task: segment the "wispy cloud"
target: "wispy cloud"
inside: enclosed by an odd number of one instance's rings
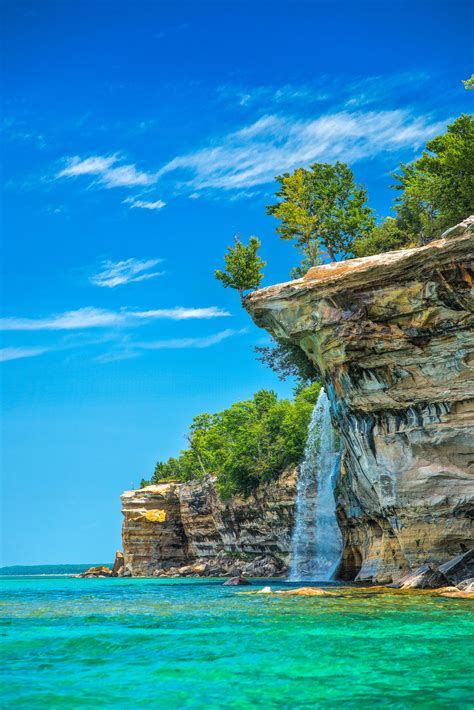
[[[150,271],[153,267],[162,262],[162,259],[152,259],[142,260],[130,258],[122,261],[114,262],[109,260],[103,261],[100,265],[100,270],[89,279],[92,284],[101,287],[114,288],[120,285],[148,280],[164,274],[160,271]]]
[[[120,157],[116,154],[109,156],[91,156],[84,158],[77,156],[66,159],[66,166],[56,174],[56,178],[72,178],[82,176],[96,176],[99,183],[106,188],[146,186],[154,184],[157,180],[157,174],[138,170],[134,164],[120,164]]]
[[[130,197],[122,201],[126,204],[129,204],[131,209],[136,208],[151,210],[159,210],[166,206],[166,202],[162,200],[151,201],[134,198]]]
[[[165,319],[177,321],[193,319],[206,319],[230,316],[229,312],[214,306],[205,308],[193,308],[177,307],[169,309],[158,309],[143,311],[135,311],[124,309],[117,311],[109,311],[92,307],[88,307],[57,314],[44,318],[28,318],[8,317],[0,319],[0,330],[7,331],[46,331],[75,330],[92,328],[121,327],[131,326],[148,322],[157,319]]]
[[[7,347],[0,349],[0,362],[3,362],[20,359],[34,357],[42,354],[48,352],[49,348],[41,347]]]
[[[257,105],[264,105],[268,106],[303,101],[307,102],[310,99],[317,99],[321,98],[321,91],[318,87],[319,82],[312,82],[298,85],[294,84],[287,84],[279,86],[270,85],[248,86],[237,85],[230,83],[219,86],[217,90],[218,96],[227,103],[236,104],[243,107],[249,107]],[[322,97],[327,99],[327,94]]]
[[[419,97],[421,91],[425,96],[434,82],[430,74],[423,71],[409,71],[382,75],[360,76],[333,74],[321,75],[311,81],[296,83],[257,85],[229,83],[219,86],[216,91],[220,99],[233,106],[237,104],[245,109],[249,109],[265,106],[267,111],[271,108],[288,110],[290,107],[298,110],[317,107],[330,102],[334,112],[340,107],[376,104],[380,105],[381,101],[392,100],[400,106],[400,100]]]
[[[235,335],[246,333],[247,329],[236,330],[234,329],[227,329],[209,336],[189,338],[173,339],[152,341],[135,343],[134,347],[146,350],[171,349],[198,348],[206,348],[219,343],[224,340]]]
[[[98,362],[106,363],[135,358],[143,354],[143,351],[187,349],[203,349],[211,347],[218,344],[231,337],[247,333],[247,328],[238,330],[232,329],[226,329],[205,337],[192,337],[173,339],[164,339],[152,341],[136,342],[125,342],[124,347],[104,353],[95,358]]]
[[[429,138],[445,128],[446,121],[436,122],[425,116],[417,117],[405,110],[352,112],[342,111],[322,116],[316,119],[298,119],[292,116],[280,115],[267,115],[237,131],[228,134],[212,145],[173,159],[158,172],[159,176],[178,171],[186,177],[188,186],[195,190],[207,188],[230,190],[246,188],[271,182],[277,172],[289,171],[300,165],[307,165],[312,162],[341,160],[351,163],[387,152],[403,149],[418,149]]]

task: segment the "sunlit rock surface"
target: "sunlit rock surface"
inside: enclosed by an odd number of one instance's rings
[[[296,490],[296,470],[284,472],[278,479],[260,486],[251,497],[234,496],[226,501],[221,500],[215,486],[215,479],[208,477],[201,481],[185,483],[164,483],[126,492],[122,495],[123,531],[123,548],[126,567],[135,576],[168,575],[215,576],[278,576],[285,573],[289,559]]]
[[[277,337],[298,344],[322,372],[331,403],[333,418],[342,436],[344,450],[337,490],[338,517],[344,535],[344,552],[339,575],[342,579],[393,581],[426,562],[436,566],[474,546],[474,376],[473,295],[474,223],[468,220],[451,233],[456,235],[421,247],[312,268],[304,278],[256,291],[246,299],[246,305],[255,322]]]

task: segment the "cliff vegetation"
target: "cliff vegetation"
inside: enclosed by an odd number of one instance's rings
[[[315,383],[297,388],[293,399],[279,399],[276,393],[270,390],[260,390],[250,399],[238,402],[216,414],[202,413],[194,418],[187,435],[188,446],[176,457],[172,457],[165,461],[158,461],[150,480],[142,480],[141,488],[164,481],[192,481],[210,475],[215,476],[217,488],[223,498],[239,493],[248,495],[260,484],[274,479],[284,470],[299,463],[303,454],[311,413],[320,390],[320,383]]]

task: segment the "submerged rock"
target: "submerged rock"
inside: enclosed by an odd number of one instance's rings
[[[250,583],[246,578],[239,576],[238,577],[234,577],[227,580],[223,583],[223,586],[244,586],[251,585],[251,581]]]
[[[344,548],[338,576],[346,580],[395,581],[426,562],[434,568],[474,546],[474,458],[474,345],[473,324],[474,242],[473,219],[468,219],[451,231],[448,237],[421,247],[329,264],[310,269],[304,278],[255,291],[244,302],[254,321],[281,341],[297,345],[322,374],[333,417],[341,435],[343,450],[336,491],[338,520],[343,534]]]
[[[314,596],[323,597],[336,597],[341,595],[339,593],[320,588],[306,587],[301,587],[301,588],[286,590],[280,590],[274,593],[286,596],[299,596],[310,597]]]
[[[474,600],[474,585],[471,585],[472,588],[461,590],[456,588],[452,590],[440,592],[440,596],[451,598],[455,598],[472,599]]]

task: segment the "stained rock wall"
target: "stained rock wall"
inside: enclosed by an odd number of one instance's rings
[[[175,574],[217,575],[243,572],[253,576],[284,575],[289,556],[296,490],[297,470],[284,472],[278,479],[260,486],[249,498],[235,496],[226,501],[221,500],[215,486],[215,479],[208,477],[201,481],[185,483],[176,482],[164,483],[126,492],[122,496],[123,530],[122,534],[125,565],[134,576],[143,576]]]
[[[333,419],[343,440],[343,459],[336,493],[338,517],[344,538],[344,552],[339,574],[342,579],[389,581],[426,562],[437,565],[474,546],[474,301],[473,294],[474,226],[472,218],[451,231],[452,237],[434,242],[428,246],[315,267],[302,279],[256,291],[245,302],[255,322],[277,337],[297,344],[321,371],[331,402]]]

